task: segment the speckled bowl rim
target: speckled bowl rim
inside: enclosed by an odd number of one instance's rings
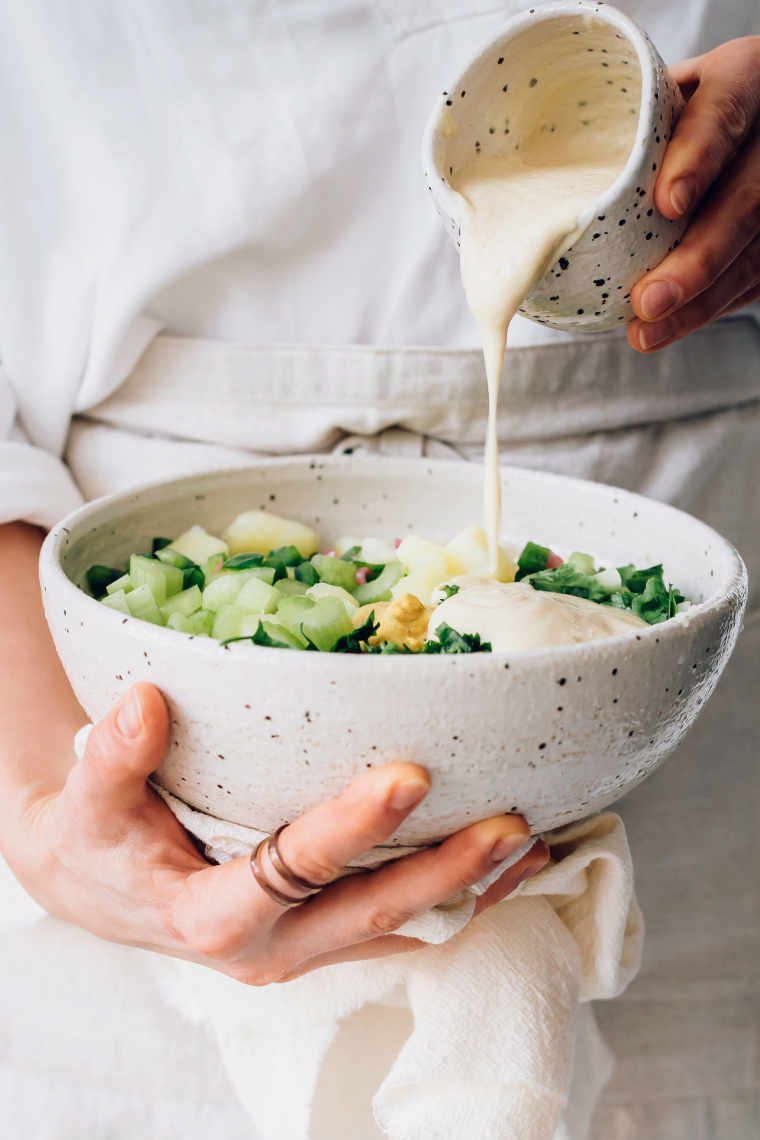
[[[192,654],[240,656],[254,652],[282,663],[284,650],[239,643],[224,646],[214,640],[156,626],[105,607],[74,583],[63,569],[61,558],[72,530],[90,522],[93,526],[105,523],[111,509],[132,504],[137,507],[141,498],[162,490],[171,495],[203,479],[245,478],[246,474],[289,467],[308,471],[310,463],[356,475],[357,468],[390,469],[414,479],[423,468],[450,472],[451,460],[394,459],[387,457],[350,457],[314,455],[263,459],[243,467],[236,466],[194,473],[171,480],[152,480],[86,504],[65,517],[48,534],[41,549],[39,567],[42,588],[63,605],[78,603],[91,607],[91,619],[102,622],[104,630],[136,632],[148,644],[178,644],[183,638]],[[505,659],[532,668],[554,667],[566,660],[569,667],[578,656],[601,654],[638,643],[654,647],[664,639],[685,635],[696,622],[707,621],[742,608],[746,600],[748,587],[747,568],[735,547],[715,530],[693,516],[677,508],[609,484],[506,465],[502,467],[502,478],[512,475],[538,483],[560,481],[569,487],[594,487],[625,498],[627,503],[653,506],[667,516],[684,518],[699,528],[728,566],[725,587],[666,622],[594,641],[534,650],[467,655],[400,655],[394,659],[394,668],[451,668],[464,659],[476,671],[505,666]],[[388,661],[388,656],[327,654],[299,652],[299,667],[313,670],[371,668]]]
[[[585,14],[597,17],[622,32],[635,50],[640,67],[641,95],[637,130],[626,163],[617,178],[594,203],[579,215],[577,229],[569,245],[559,245],[553,252],[554,259],[576,244],[597,213],[607,211],[618,197],[620,189],[628,182],[636,168],[636,156],[644,145],[650,130],[648,111],[653,101],[654,70],[647,37],[635,21],[616,8],[588,0],[578,0],[574,3],[559,1],[523,12],[508,20],[460,72],[454,81],[446,86],[446,91],[454,91],[469,83],[469,78],[482,62],[507,35],[511,39],[529,27],[559,18]],[[451,219],[459,219],[463,198],[446,181],[442,181],[434,156],[434,144],[439,122],[446,109],[445,96],[444,101],[435,107],[427,123],[422,142],[423,171],[430,177],[431,192]]]

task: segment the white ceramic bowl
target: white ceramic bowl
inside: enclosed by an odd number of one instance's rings
[[[746,596],[746,571],[735,549],[706,525],[672,508],[607,486],[505,467],[503,480],[508,536],[520,542],[530,536],[564,553],[585,548],[607,563],[665,564],[666,574],[699,604],[668,623],[600,642],[507,656],[495,654],[429,657],[344,656],[218,644],[126,618],[95,601],[76,585],[91,562],[119,564],[156,534],[176,534],[197,521],[218,532],[242,508],[264,506],[317,526],[327,544],[341,533],[392,537],[414,531],[442,541],[470,522],[480,500],[482,468],[448,461],[342,458],[262,462],[250,468],[185,478],[97,501],[77,511],[50,533],[43,547],[40,570],[46,613],[59,654],[78,698],[91,718],[99,718],[129,685],[138,680],[154,682],[168,698],[172,716],[172,746],[158,772],[159,783],[194,807],[228,820],[269,830],[340,788],[356,771],[397,757],[424,762],[433,773],[433,792],[396,835],[397,842],[426,843],[482,816],[519,809],[537,832],[599,810],[640,782],[679,742],[712,691],[734,646]]]
[[[511,153],[528,135],[550,131],[560,140],[562,125],[540,117],[531,92],[567,86],[578,113],[572,129],[579,140],[594,132],[595,102],[615,98],[622,130],[636,116],[635,138],[628,161],[615,182],[579,220],[579,235],[554,252],[553,262],[519,310],[523,315],[556,328],[598,331],[618,326],[633,316],[629,298],[634,284],[677,244],[687,222],[670,222],[655,210],[653,192],[663,156],[684,101],[654,45],[636,23],[615,8],[586,0],[560,0],[529,9],[507,22],[499,35],[476,56],[464,71],[447,84],[434,109],[423,140],[422,157],[428,188],[450,235],[458,242],[464,200],[452,187],[457,171],[474,155]],[[590,60],[590,70],[578,66]]]

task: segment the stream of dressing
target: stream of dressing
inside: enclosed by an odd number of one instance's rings
[[[431,619],[431,630],[444,619],[462,632],[478,633],[498,651],[526,650],[608,637],[644,623],[637,616],[581,599],[534,590],[527,584],[505,585],[497,581],[501,527],[501,485],[498,437],[499,392],[509,325],[515,313],[562,248],[571,245],[583,219],[625,166],[632,142],[630,133],[620,129],[619,119],[611,112],[599,116],[594,129],[581,140],[571,129],[566,136],[537,132],[517,151],[498,157],[478,152],[458,174],[454,186],[466,202],[461,224],[460,253],[463,285],[482,340],[488,391],[489,408],[485,455],[483,508],[489,555],[489,577],[463,586],[458,594],[442,604]]]
[[[543,136],[520,152],[501,157],[478,156],[460,173],[455,187],[467,202],[461,226],[461,272],[465,292],[482,340],[489,400],[484,483],[484,525],[488,536],[490,572],[496,574],[501,523],[501,490],[497,420],[500,385],[509,325],[518,308],[542,276],[558,250],[578,230],[578,220],[613,182],[625,163],[630,143],[626,138],[621,148],[618,136],[611,137],[605,160],[592,156],[582,164]]]

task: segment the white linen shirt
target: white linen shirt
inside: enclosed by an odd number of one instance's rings
[[[440,87],[523,4],[518,0],[325,0],[321,3],[233,0],[207,5],[185,0],[114,0],[104,7],[76,0],[8,0],[0,46],[0,492],[0,522],[20,517],[48,526],[79,502],[79,492],[61,459],[72,415],[95,405],[118,387],[156,331],[254,344],[472,346],[476,335],[459,286],[456,252],[427,201],[418,154],[423,125]],[[757,0],[621,0],[619,6],[638,18],[669,61],[758,29]],[[518,320],[511,343],[526,345],[561,335]]]

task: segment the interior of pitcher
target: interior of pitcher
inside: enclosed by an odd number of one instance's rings
[[[433,143],[434,162],[440,178],[448,185],[456,185],[458,171],[479,155],[503,156],[521,152],[540,164],[541,156],[570,165],[608,160],[611,144],[619,158],[619,170],[624,170],[637,136],[642,94],[642,72],[636,45],[615,25],[585,13],[552,17],[529,24],[516,33],[508,31],[471,65],[455,90],[446,92]]]

